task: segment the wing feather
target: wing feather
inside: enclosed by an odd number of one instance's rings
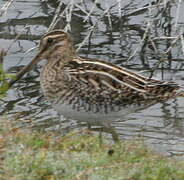
[[[67,65],[66,70],[69,77],[70,75],[71,79],[73,79],[86,83],[86,88],[91,87],[89,88],[93,87],[96,89],[108,89],[111,91],[118,91],[119,93],[124,92],[130,92],[139,94],[150,95],[159,95],[158,93],[164,94],[168,87],[170,88],[170,93],[178,88],[178,85],[174,83],[170,82],[165,82],[153,79],[147,78],[131,71],[119,66],[114,65],[110,63],[97,60],[93,59],[84,59],[80,57],[76,57],[78,58],[75,58]]]

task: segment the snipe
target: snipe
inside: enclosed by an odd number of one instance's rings
[[[164,82],[142,76],[124,68],[99,60],[79,57],[76,53],[71,40],[67,33],[60,30],[55,30],[46,34],[41,38],[39,52],[32,61],[17,74],[17,80],[28,71],[32,69],[36,63],[43,59],[47,59],[47,63],[43,68],[40,78],[42,90],[45,96],[52,104],[58,112],[67,117],[71,117],[74,119],[96,119],[100,121],[102,119],[110,119],[118,117],[122,117],[125,113],[141,107],[150,105],[163,100],[180,95],[177,91],[179,87],[175,82]]]

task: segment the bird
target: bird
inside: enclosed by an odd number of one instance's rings
[[[151,106],[156,103],[168,100],[169,98],[173,98],[179,96],[183,96],[183,93],[177,91],[181,88],[177,83],[170,81],[163,81],[144,76],[140,74],[121,66],[115,65],[112,63],[101,60],[89,58],[81,57],[78,55],[74,47],[73,42],[68,33],[59,29],[55,29],[43,35],[40,40],[38,52],[31,62],[16,74],[16,79],[10,82],[10,86],[23,76],[27,72],[34,68],[37,63],[46,58],[46,63],[43,67],[40,74],[40,80],[41,88],[45,97],[52,105],[55,110],[60,114],[66,117],[78,120],[92,120],[101,121],[116,118],[120,118],[127,114],[136,110]]]

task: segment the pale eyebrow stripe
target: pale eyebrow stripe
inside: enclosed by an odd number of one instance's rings
[[[57,35],[50,35],[45,37],[45,38],[48,37],[47,38],[51,37],[52,38],[65,37],[65,34],[61,34]]]

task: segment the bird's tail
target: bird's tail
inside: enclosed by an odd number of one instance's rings
[[[177,93],[176,93],[175,97],[184,97],[184,91],[182,91]]]

